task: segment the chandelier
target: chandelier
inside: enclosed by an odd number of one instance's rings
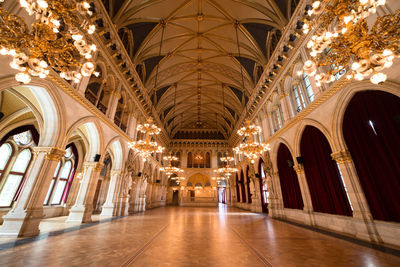
[[[175,161],[179,160],[178,159],[177,157],[170,155],[168,156],[164,156],[163,159],[168,161],[168,166],[164,167],[161,168],[162,172],[163,170],[167,176],[171,176],[171,175],[183,172],[184,171],[180,168],[173,166],[172,162]],[[174,177],[172,178],[176,178],[172,180],[177,180],[181,177],[178,176],[176,177]]]
[[[203,159],[203,155],[202,157],[201,154],[195,154],[197,155],[193,158],[198,161],[199,161]]]
[[[371,14],[375,14],[378,7],[384,5],[387,0],[336,0],[329,4],[329,0],[315,1],[307,12],[309,17],[303,27],[303,32],[308,33],[311,28],[318,28],[307,44],[307,48],[311,50],[310,55],[312,59],[305,62],[303,69],[304,73],[311,76],[315,76],[316,82],[319,87],[323,83],[329,83],[335,81],[338,72],[342,76],[345,72],[345,68],[351,64],[351,69],[345,77],[348,79],[362,80],[369,77],[370,81],[375,84],[380,84],[386,81],[387,75],[381,72],[386,68],[391,68],[394,59],[400,57],[400,9],[393,14],[381,16],[376,19],[371,27],[368,25],[367,20]],[[317,70],[323,72],[317,74]],[[316,17],[323,13],[319,18]]]
[[[161,153],[164,149],[162,146],[158,145],[158,143],[154,141],[151,141],[151,136],[160,134],[161,129],[154,125],[153,122],[152,118],[150,117],[146,123],[142,125],[140,124],[138,125],[137,130],[145,134],[145,140],[134,141],[128,144],[131,149],[133,149],[139,153],[143,158],[144,160],[149,157],[150,157],[152,153]]]
[[[19,71],[15,76],[16,80],[25,84],[30,82],[32,76],[37,76],[41,78],[46,78],[51,69],[55,70],[61,77],[67,80],[71,80],[76,83],[80,81],[84,76],[88,77],[95,71],[95,65],[91,60],[93,51],[96,51],[96,46],[87,42],[84,34],[94,34],[96,27],[92,24],[85,17],[93,14],[91,5],[87,1],[51,0],[20,0],[19,3],[25,9],[29,15],[34,16],[34,20],[31,25],[27,25],[23,18],[13,14],[9,14],[7,10],[0,5],[0,54],[12,56],[13,60],[10,64],[11,67]],[[93,73],[98,76],[98,72]],[[0,3],[5,1],[0,0]]]
[[[218,179],[216,178],[221,178],[218,180],[223,180],[222,178],[223,176],[230,177],[232,174],[233,173],[237,172],[238,170],[239,169],[235,168],[229,166],[229,162],[235,160],[233,159],[235,158],[226,156],[220,158],[221,161],[226,163],[225,167],[219,168],[216,170],[214,171],[217,172],[222,176],[214,177],[217,181]]]
[[[261,133],[261,127],[251,124],[250,120],[246,120],[246,125],[237,131],[240,136],[245,136],[246,140],[245,143],[242,143],[238,146],[233,149],[236,153],[241,154],[243,154],[251,160],[251,163],[254,163],[257,158],[264,152],[270,150],[270,145],[259,142],[253,140],[253,135]]]

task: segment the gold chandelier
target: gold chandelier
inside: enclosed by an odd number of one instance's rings
[[[226,163],[225,167],[219,168],[214,172],[218,172],[221,176],[214,177],[215,179],[216,180],[223,180],[223,178],[227,177],[229,178],[232,174],[233,173],[237,172],[238,170],[237,168],[231,167],[229,166],[229,162],[233,161],[235,159],[232,157],[227,156],[219,158],[221,161]]]
[[[345,73],[345,68],[351,64],[351,69],[346,76],[347,79],[351,79],[362,80],[369,77],[371,82],[375,84],[380,84],[386,81],[387,75],[381,72],[386,68],[391,68],[394,59],[400,57],[400,8],[394,15],[385,15],[377,18],[372,27],[368,26],[367,20],[371,14],[375,14],[377,7],[384,5],[387,0],[335,0],[329,5],[330,0],[325,0],[321,1],[314,1],[312,5],[312,9],[308,10],[308,17],[303,27],[303,32],[308,33],[311,28],[318,28],[307,44],[307,48],[311,50],[310,55],[313,59],[305,62],[303,69],[304,73],[311,76],[315,76],[316,82],[319,87],[323,83],[329,83],[335,81],[337,73],[341,75]],[[316,72],[321,70],[321,74]]]
[[[236,153],[241,154],[243,154],[251,160],[251,163],[254,163],[257,158],[264,152],[270,150],[270,146],[271,145],[260,142],[258,142],[253,139],[253,135],[261,133],[261,127],[251,124],[250,120],[245,121],[246,125],[237,131],[240,136],[244,136],[246,137],[246,141],[233,149]]]
[[[83,76],[89,76],[95,71],[95,65],[91,60],[93,51],[96,51],[96,46],[87,42],[85,34],[94,34],[96,27],[85,17],[93,15],[91,4],[83,0],[19,0],[20,4],[27,12],[30,16],[34,16],[34,20],[31,25],[27,25],[23,18],[13,14],[9,14],[1,5],[4,0],[0,0],[0,55],[11,55],[13,59],[9,66],[19,71],[15,76],[16,80],[25,84],[30,82],[32,76],[37,76],[41,78],[46,78],[51,69],[59,73],[61,77],[67,80],[71,80],[76,83],[80,81]],[[98,75],[97,71],[93,74]]]
[[[131,149],[133,149],[139,153],[143,158],[144,160],[149,157],[150,157],[152,153],[162,153],[164,149],[165,148],[161,146],[155,141],[151,141],[151,137],[154,135],[158,135],[160,132],[162,130],[155,125],[154,126],[152,118],[150,117],[146,123],[142,125],[140,124],[138,125],[137,130],[145,134],[145,140],[134,141],[128,144]]]
[[[170,175],[177,174],[182,172],[184,171],[180,168],[173,166],[172,162],[175,161],[179,160],[178,159],[177,157],[170,155],[168,156],[164,156],[163,159],[168,161],[168,166],[164,167],[161,168],[162,172],[163,170],[167,176],[172,176]],[[178,176],[176,177],[174,177],[175,179],[172,180],[178,180],[175,178],[182,178]]]

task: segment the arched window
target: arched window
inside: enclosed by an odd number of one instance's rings
[[[47,194],[43,205],[60,205],[66,192],[68,181],[71,180],[75,170],[76,157],[73,151],[72,146],[71,146],[66,149],[66,153],[59,163],[54,174]]]
[[[223,162],[221,160],[222,154],[223,153],[219,152],[217,154],[217,164],[218,168],[224,167],[223,166]]]
[[[299,83],[297,81],[292,87],[292,92],[291,94],[293,103],[297,113],[298,112],[299,112],[306,107],[306,104],[303,92],[301,87]]]
[[[176,152],[175,156],[179,159],[176,161],[176,166],[179,167],[181,166],[181,159],[180,152]]]
[[[10,207],[17,198],[20,191],[33,155],[29,146],[35,145],[32,136],[31,130],[26,130],[28,131],[20,132],[8,137],[7,141],[0,148],[0,207]]]
[[[280,104],[278,104],[277,106],[276,104],[274,111],[272,112],[272,116],[274,128],[274,132],[275,132],[281,128],[284,122],[283,120],[283,116],[282,109]]]

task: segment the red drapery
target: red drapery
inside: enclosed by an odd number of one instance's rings
[[[236,190],[237,198],[237,202],[240,202],[240,195],[239,182],[238,175],[236,172]]]
[[[391,94],[379,91],[364,91],[356,94],[350,102],[344,116],[343,127],[344,138],[351,155],[362,187],[374,219],[400,222],[400,98]]]
[[[291,154],[288,148],[284,144],[280,144],[278,151],[277,158],[277,164],[282,194],[284,206],[285,208],[298,209],[303,209],[304,206],[298,179],[297,175],[293,168],[293,159]]]
[[[246,171],[246,175],[247,191],[248,203],[252,203],[252,195],[250,191],[250,183],[249,170],[249,166],[247,166]]]
[[[303,133],[300,146],[301,154],[304,160],[304,169],[312,201],[314,211],[319,212],[342,215],[351,216],[352,212],[340,175],[338,168],[335,161],[331,157],[332,152],[329,144],[323,133],[316,128],[311,126],[307,126]]]
[[[242,202],[245,203],[246,203],[246,193],[245,184],[243,171],[241,171],[240,178],[241,191],[242,195]]]

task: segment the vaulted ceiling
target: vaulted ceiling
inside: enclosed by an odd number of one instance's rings
[[[215,129],[227,139],[230,135],[240,114],[244,111],[247,98],[251,93],[278,41],[283,30],[299,0],[124,0],[102,0],[133,62],[164,125],[171,138],[179,131],[190,129]]]

